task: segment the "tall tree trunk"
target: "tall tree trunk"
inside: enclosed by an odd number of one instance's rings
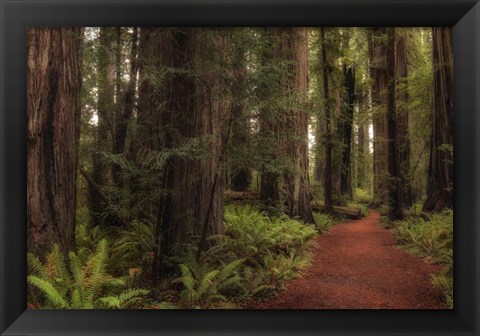
[[[368,109],[368,97],[365,88],[363,88],[358,96],[357,100],[359,112],[357,134],[357,173],[356,188],[366,189],[366,161],[369,149],[368,146],[368,141],[369,137],[368,132],[368,125],[363,117]]]
[[[173,65],[172,40],[172,28],[141,27],[140,31],[139,52],[139,69],[142,80],[139,86],[138,135],[139,143],[137,157],[137,164],[141,166],[145,158],[151,155],[161,155],[172,146],[168,130],[171,126],[171,115],[168,110],[167,103],[170,98],[171,82],[171,77],[166,69],[170,69]],[[155,253],[152,268],[152,277],[153,287],[157,284],[161,260],[161,252],[163,245],[163,229],[171,220],[171,187],[170,182],[171,166],[168,162],[160,168],[159,179],[155,185],[143,185],[143,192],[153,200],[146,205],[144,211],[146,216],[154,225],[154,232],[157,243],[157,249]],[[157,189],[163,189],[162,193]]]
[[[396,84],[395,73],[395,28],[387,28],[387,44],[386,48],[387,58],[387,109],[388,131],[388,170],[390,179],[388,184],[389,198],[389,218],[392,220],[397,220],[403,218],[402,201],[402,194],[400,165],[398,149],[397,120],[395,101],[396,92],[395,89]]]
[[[130,63],[129,79],[127,87],[123,96],[120,95],[119,87],[117,87],[117,100],[124,99],[119,106],[118,117],[115,123],[115,136],[113,144],[113,153],[118,154],[124,153],[128,124],[133,113],[136,88],[137,84],[138,64],[137,58],[138,50],[138,27],[134,27],[131,38]],[[120,168],[117,164],[112,167],[114,181],[117,186],[122,186],[123,184]],[[117,77],[117,83],[119,83],[119,79]]]
[[[286,144],[288,159],[292,163],[293,171],[286,174],[285,179],[287,190],[288,214],[292,217],[298,217],[306,223],[314,223],[313,213],[312,213],[308,171],[308,113],[306,110],[307,106],[308,82],[308,40],[306,28],[290,28],[286,31],[288,38],[288,47],[287,60],[292,62],[289,70],[287,87],[288,87],[293,100],[295,100],[295,108],[288,111],[285,125],[283,125],[283,133],[286,137]]]
[[[340,191],[342,196],[352,200],[353,196],[352,185],[352,173],[351,156],[352,140],[353,118],[355,98],[355,76],[354,67],[352,66],[347,67],[346,63],[343,64],[344,85],[346,100],[344,104],[342,116],[340,118],[340,132],[343,136],[342,143],[342,164],[340,172]]]
[[[112,50],[115,37],[115,28],[101,27],[99,35],[98,68],[98,103],[97,111],[98,121],[96,129],[96,137],[95,148],[92,159],[92,166],[91,177],[97,186],[102,187],[108,183],[108,167],[103,158],[102,152],[110,152],[112,147],[110,142],[113,131],[114,94],[115,90],[115,56]],[[107,206],[99,194],[96,188],[89,184],[89,207],[93,225],[105,226],[108,221],[104,214]]]
[[[273,98],[277,93],[278,83],[268,82],[264,76],[258,90],[259,97],[263,104],[260,108],[259,119],[260,128],[259,132],[260,144],[263,151],[260,188],[260,197],[262,202],[268,206],[283,210],[283,205],[280,193],[280,173],[276,170],[279,151],[278,126],[276,106],[273,106]],[[265,28],[263,32],[267,46],[262,49],[261,60],[263,69],[268,69],[268,66],[276,62],[279,58],[281,50],[281,28]],[[278,76],[273,76],[275,81],[279,81]]]
[[[27,239],[29,251],[41,256],[48,252],[54,243],[58,243],[62,251],[66,253],[74,247],[76,194],[76,185],[75,181],[77,160],[76,153],[76,122],[79,111],[78,100],[81,83],[79,59],[81,40],[81,28],[30,28],[27,33],[28,51],[27,76],[27,138],[28,142],[27,153]]]
[[[408,108],[408,84],[407,79],[408,75],[407,58],[407,35],[406,31],[401,31],[396,33],[395,48],[395,63],[396,87],[397,94],[396,95],[397,105],[398,142],[399,146],[398,149],[400,164],[400,169],[402,185],[402,199],[405,205],[411,206],[413,201],[410,177],[410,146]]]
[[[332,151],[333,143],[332,145],[331,116],[331,103],[329,93],[329,76],[330,66],[327,62],[326,47],[325,28],[321,26],[321,38],[323,83],[325,118],[326,122],[325,149],[325,160],[324,185],[324,211],[327,213],[333,213],[332,190],[333,189],[332,182]]]
[[[249,128],[250,128],[249,121],[246,115],[246,94],[247,90],[246,85],[246,50],[243,39],[239,36],[240,41],[232,41],[235,43],[233,51],[233,72],[234,82],[232,86],[232,96],[231,111],[233,120],[232,131],[232,139],[231,144],[234,151],[230,158],[231,176],[231,189],[235,191],[246,191],[250,184],[252,177],[252,173],[247,163],[248,152]]]
[[[369,44],[370,68],[370,76],[373,80],[372,87],[373,124],[374,140],[373,144],[374,150],[374,197],[373,206],[377,207],[388,202],[388,166],[387,162],[388,152],[387,117],[386,109],[387,85],[387,75],[386,32],[386,28],[372,28]]]
[[[227,37],[220,31],[216,29],[208,30],[195,30],[195,53],[194,64],[196,77],[195,88],[195,111],[196,117],[195,121],[196,134],[208,149],[208,156],[195,163],[199,179],[196,185],[196,208],[194,212],[196,216],[200,221],[195,227],[209,235],[224,235],[223,219],[224,207],[225,173],[224,152],[230,126],[231,116],[225,97],[227,85],[222,78],[226,78],[218,64],[226,63],[226,53]]]
[[[433,72],[434,76],[433,87],[433,102],[431,118],[432,122],[431,133],[432,131],[427,193],[427,198],[423,207],[423,211],[432,212],[438,212],[445,208],[453,208],[453,86],[453,56],[452,52],[453,44],[453,32],[452,27],[432,27],[433,51]]]

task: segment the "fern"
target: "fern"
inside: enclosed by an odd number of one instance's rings
[[[78,255],[74,251],[69,251],[69,268],[67,268],[64,257],[56,244],[48,255],[45,266],[33,255],[29,254],[30,267],[34,274],[29,275],[27,279],[29,284],[41,292],[43,299],[40,305],[46,308],[58,308],[63,309],[67,308],[78,309],[109,308],[124,308],[132,304],[149,292],[145,290],[134,288],[126,289],[126,282],[121,278],[115,277],[107,273],[108,251],[108,242],[102,238],[95,248],[95,252],[88,256],[87,260],[83,263]]]
[[[27,278],[28,283],[34,286],[40,290],[45,296],[46,300],[52,303],[54,308],[70,308],[68,303],[62,294],[60,294],[53,284],[51,284],[48,280],[42,279],[34,275],[29,275]]]
[[[127,308],[132,305],[136,302],[144,295],[148,294],[149,292],[148,290],[140,289],[128,289],[115,296],[102,297],[98,300],[103,304],[104,304],[106,308],[114,309],[118,309]]]

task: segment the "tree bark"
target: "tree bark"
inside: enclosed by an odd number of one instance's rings
[[[332,147],[331,114],[331,105],[329,93],[329,77],[330,65],[327,63],[326,48],[325,27],[321,27],[321,38],[323,83],[325,119],[326,128],[325,143],[325,160],[324,185],[324,209],[325,213],[333,213],[332,190],[333,190],[332,181]]]
[[[340,132],[343,136],[342,143],[342,165],[340,171],[340,191],[342,196],[351,200],[353,199],[352,180],[352,169],[351,158],[352,138],[353,118],[355,98],[355,75],[354,66],[347,67],[347,63],[343,63],[344,85],[346,101],[344,102],[344,106],[340,124]]]
[[[407,206],[411,206],[413,201],[412,190],[410,178],[410,143],[409,132],[408,101],[408,83],[407,79],[408,75],[407,58],[407,34],[404,30],[396,33],[395,48],[395,64],[396,86],[396,99],[398,134],[398,149],[400,164],[400,168],[402,188],[402,197],[403,203]]]
[[[369,44],[370,68],[370,76],[373,80],[372,85],[373,126],[374,138],[373,144],[374,150],[374,197],[373,206],[377,207],[383,204],[387,204],[388,198],[388,166],[387,159],[388,155],[387,116],[386,110],[387,86],[387,67],[386,44],[386,28],[372,28]]]
[[[77,104],[81,83],[79,58],[81,41],[81,28],[30,28],[27,33],[28,51],[27,76],[27,143],[27,240],[28,250],[40,256],[45,255],[51,248],[57,242],[64,254],[75,247],[76,168],[77,160],[76,141],[77,137],[75,121],[79,112]]]
[[[306,223],[315,223],[311,207],[311,198],[308,171],[308,112],[306,111],[307,105],[308,83],[308,40],[306,28],[290,28],[287,30],[288,36],[288,47],[287,60],[291,62],[291,67],[289,70],[287,86],[290,90],[291,99],[295,101],[294,109],[287,110],[287,115],[286,122],[283,126],[287,151],[293,170],[285,175],[285,182],[287,189],[287,195],[288,213],[290,217],[298,217]]]
[[[389,198],[389,218],[392,220],[398,220],[403,218],[402,201],[402,194],[400,165],[398,149],[397,120],[395,98],[396,94],[395,87],[396,82],[395,75],[395,28],[387,28],[387,43],[386,47],[387,59],[387,109],[388,131],[388,170],[390,179],[388,184]]]
[[[453,208],[453,91],[453,32],[452,27],[432,27],[433,51],[433,73],[434,77],[433,86],[433,102],[431,118],[432,119],[431,128],[432,133],[431,140],[429,172],[428,177],[427,198],[423,207],[423,211],[432,213],[439,212],[445,208]]]

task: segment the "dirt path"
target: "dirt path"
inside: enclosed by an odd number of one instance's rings
[[[258,304],[250,308],[259,309],[389,309],[426,309],[445,308],[442,302],[442,294],[430,283],[430,273],[438,273],[440,267],[427,264],[420,259],[396,247],[391,232],[380,226],[378,213],[372,211],[369,216],[360,220],[341,223],[331,228],[330,232],[320,235],[317,239],[318,247],[315,248],[312,264],[301,277],[288,282],[285,289],[274,300]]]

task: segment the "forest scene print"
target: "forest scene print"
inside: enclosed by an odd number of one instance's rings
[[[44,27],[27,29],[27,239],[28,254],[27,307],[31,309],[453,309],[453,27],[208,27]]]

